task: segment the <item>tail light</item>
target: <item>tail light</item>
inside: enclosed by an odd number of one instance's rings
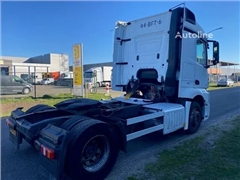
[[[54,159],[55,157],[55,151],[51,149],[46,147],[43,145],[41,145],[40,149],[40,153],[46,157],[50,159]]]

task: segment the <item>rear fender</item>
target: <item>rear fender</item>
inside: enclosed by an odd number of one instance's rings
[[[48,125],[46,128],[42,129],[41,134],[40,132],[41,136],[38,140],[35,141],[35,146],[40,152],[40,162],[39,160],[40,166],[40,172],[41,174],[49,179],[56,180],[60,180],[64,174],[64,164],[68,145],[71,137],[70,132],[63,129],[55,126],[53,125]],[[54,159],[48,158],[41,153],[41,146],[45,146],[44,147],[49,149],[54,150]]]
[[[122,122],[120,121],[116,122],[112,127],[111,130],[114,135],[114,136],[116,139],[117,142],[118,140],[119,148],[119,149],[125,152],[126,154],[126,134],[125,129]]]

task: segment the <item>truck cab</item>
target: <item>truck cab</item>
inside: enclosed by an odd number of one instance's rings
[[[212,40],[208,40],[208,35],[197,22],[194,13],[187,8],[183,7],[179,7],[175,9],[171,9],[167,12],[129,22],[117,21],[114,42],[113,67],[113,75],[112,90],[125,91],[132,94],[131,97],[137,97],[148,98],[149,91],[154,91],[155,101],[164,102],[181,103],[185,105],[185,100],[188,99],[198,101],[204,110],[203,115],[204,120],[209,118],[210,105],[209,104],[209,94],[207,90],[209,83],[207,69],[212,65],[219,63],[219,42]],[[210,43],[213,50],[213,61],[209,61],[208,50]],[[141,92],[142,96],[136,93]]]
[[[92,83],[94,86],[98,87],[105,86],[107,82],[108,83],[111,83],[111,81],[112,67],[110,66],[103,66],[101,67],[94,67],[89,69],[85,71],[84,76],[84,82],[87,83]]]

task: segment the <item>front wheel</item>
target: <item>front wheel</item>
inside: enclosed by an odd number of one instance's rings
[[[110,172],[114,165],[116,161],[119,149],[118,150],[117,142],[113,135],[110,131],[109,125],[95,120],[88,120],[82,122],[78,124],[76,128],[78,130],[77,134],[79,134],[77,140],[69,146],[68,156],[67,160],[68,168],[68,172],[70,176],[73,180],[101,180],[105,179]]]
[[[191,104],[189,115],[188,129],[185,131],[189,134],[192,134],[198,131],[199,128],[202,121],[202,109],[198,102],[193,101]]]

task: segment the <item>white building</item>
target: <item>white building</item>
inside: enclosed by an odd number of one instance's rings
[[[60,74],[69,72],[69,62],[68,55],[64,54],[58,54],[51,53],[47,54],[34,57],[26,58],[28,57],[16,57],[4,56],[0,56],[0,62],[1,74],[5,74],[21,76],[21,74],[26,74],[30,75],[30,74],[34,73],[38,76],[42,76],[42,73],[49,72],[60,72]]]

